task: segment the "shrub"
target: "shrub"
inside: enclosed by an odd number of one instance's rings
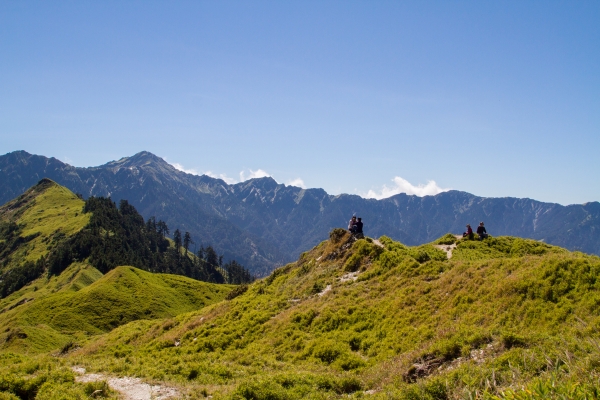
[[[457,242],[456,238],[453,234],[449,233],[448,233],[433,242],[434,244],[443,245],[451,245]]]
[[[366,365],[365,361],[361,358],[353,354],[347,353],[340,357],[336,361],[334,365],[345,371],[354,370],[364,367]]]
[[[345,377],[337,381],[334,388],[337,393],[341,395],[342,394],[347,394],[355,392],[362,390],[362,383],[355,377]]]
[[[270,380],[249,380],[243,382],[237,386],[232,396],[233,399],[240,400],[284,400],[289,398],[282,386]]]
[[[345,236],[347,232],[345,229],[339,228],[334,228],[330,233],[330,239],[332,243],[336,243],[336,244]]]
[[[363,239],[359,239],[353,244],[352,249],[352,255],[349,257],[344,266],[344,270],[350,272],[356,271],[360,267],[361,263],[365,263],[365,259],[375,259],[384,251],[380,247]]]
[[[511,332],[506,332],[502,334],[501,338],[501,342],[504,348],[509,349],[510,349],[514,347],[523,347],[526,345],[526,341],[523,337],[518,335]]]
[[[245,293],[248,289],[248,285],[243,284],[238,286],[233,290],[226,296],[226,300],[231,300]]]
[[[338,343],[330,340],[326,340],[316,345],[312,348],[312,354],[314,357],[327,364],[333,363],[344,351],[343,347]]]

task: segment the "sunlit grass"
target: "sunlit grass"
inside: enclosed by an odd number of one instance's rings
[[[20,258],[20,262],[29,261],[35,261],[47,254],[52,245],[52,241],[59,236],[71,236],[83,228],[89,221],[91,215],[82,213],[84,201],[62,186],[53,184],[36,197],[18,218],[16,222],[23,227],[22,236],[40,235],[31,241],[23,253],[15,255],[15,259]]]
[[[373,398],[488,398],[508,396],[552,377],[556,387],[586,376],[585,387],[595,387],[598,349],[588,343],[599,327],[600,284],[595,280],[600,270],[600,259],[521,239],[505,238],[488,244],[489,252],[461,244],[462,258],[448,260],[429,245],[410,248],[381,237],[384,249],[365,239],[351,244],[346,237],[337,243],[325,242],[300,257],[299,261],[281,268],[267,278],[250,285],[246,292],[231,300],[164,321],[141,321],[119,327],[73,355],[72,362],[105,372],[169,381],[217,396],[248,398],[329,398],[371,390]],[[551,371],[553,362],[568,353],[571,367]],[[573,374],[577,367],[588,374]],[[487,256],[501,252],[503,257]]]

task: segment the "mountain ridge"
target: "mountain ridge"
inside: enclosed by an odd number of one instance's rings
[[[449,232],[461,233],[465,224],[484,220],[491,235],[510,235],[526,237],[589,253],[600,254],[600,203],[596,202],[568,206],[512,197],[498,198],[481,197],[455,190],[422,197],[401,193],[382,200],[367,199],[351,194],[329,195],[325,190],[317,188],[306,189],[280,184],[270,177],[253,179],[231,185],[217,178],[189,174],[178,170],[159,157],[146,151],[95,167],[77,168],[56,160],[19,151],[0,156],[0,188],[3,194],[0,201],[18,196],[27,184],[46,176],[84,196],[111,196],[114,200],[128,199],[146,218],[153,214],[169,223],[189,231],[197,243],[210,244],[229,258],[239,260],[256,274],[265,275],[278,266],[293,260],[297,255],[326,238],[331,229],[345,225],[351,214],[357,211],[363,219],[367,232],[374,237],[386,235],[409,245],[426,243]]]

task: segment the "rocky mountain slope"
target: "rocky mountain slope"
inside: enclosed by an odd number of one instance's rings
[[[144,152],[93,168],[75,168],[54,159],[19,151],[0,156],[0,202],[13,198],[43,177],[48,177],[84,196],[111,196],[113,200],[128,199],[146,218],[152,215],[191,233],[197,243],[210,244],[229,258],[234,258],[250,268],[253,273],[264,275],[277,266],[290,261],[303,251],[324,239],[332,228],[344,226],[354,211],[364,218],[366,232],[375,237],[385,235],[410,245],[426,243],[448,232],[461,233],[466,223],[476,224],[483,219],[491,235],[512,235],[531,238],[589,253],[600,254],[600,202],[566,206],[527,199],[507,198],[484,198],[460,191],[451,191],[432,196],[419,197],[400,194],[383,200],[365,199],[355,195],[330,195],[321,189],[306,189],[278,184],[271,178],[253,179],[233,185],[207,176],[195,176],[179,171],[155,155]]]

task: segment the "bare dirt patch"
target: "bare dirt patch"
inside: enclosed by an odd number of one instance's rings
[[[324,288],[322,292],[318,293],[319,298],[320,297],[324,295],[330,291],[331,291],[332,287],[332,285],[328,284],[330,285],[328,285]]]
[[[359,271],[355,271],[355,272],[346,273],[339,279],[340,281],[341,282],[356,281],[358,278]]]
[[[80,376],[75,377],[77,382],[84,382],[106,381],[109,386],[114,390],[122,394],[124,399],[129,400],[164,400],[173,398],[179,396],[179,392],[175,388],[162,385],[151,385],[138,378],[128,377],[113,377],[102,374],[87,374],[85,368],[79,367],[73,367],[72,370]]]
[[[453,245],[434,245],[434,247],[435,247],[445,252],[446,252],[447,257],[449,260],[452,256],[452,251],[456,248],[456,244],[451,244]]]
[[[373,243],[378,246],[382,248],[385,246],[377,239],[373,239]]]

